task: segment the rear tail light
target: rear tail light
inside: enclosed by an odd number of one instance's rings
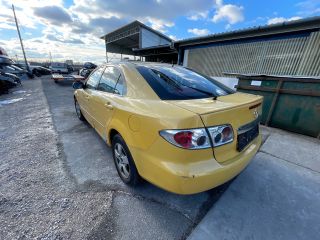
[[[160,131],[160,135],[166,140],[172,144],[179,147],[187,149],[203,149],[211,147],[210,141],[209,137],[205,128],[200,128],[196,129],[172,130],[164,130]],[[214,147],[220,146],[232,142],[233,140],[233,130],[231,125],[221,125],[217,126],[208,128],[208,131]]]
[[[234,134],[233,136],[233,130],[231,126],[232,125],[220,125],[222,126],[217,126],[208,128],[212,141],[214,147],[220,146],[231,142],[233,141]]]
[[[172,144],[179,147],[187,149],[202,149],[211,147],[208,135],[205,129],[204,128],[200,128],[199,129],[195,129],[173,130],[164,130],[160,131],[160,135],[166,140]]]

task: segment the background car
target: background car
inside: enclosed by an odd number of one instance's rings
[[[20,78],[13,74],[7,73],[5,73],[0,70],[0,94],[7,93],[9,89],[15,87],[19,84],[21,84]]]
[[[50,75],[52,73],[51,69],[45,67],[39,66],[35,66],[37,67],[34,67],[32,71],[33,73],[34,74],[39,77],[43,75]]]
[[[0,55],[0,65],[9,65],[14,64],[14,61],[7,56],[5,55]]]
[[[50,67],[49,68],[51,69],[52,73],[68,74],[69,72],[67,64],[63,63],[51,63]]]
[[[96,70],[97,65],[94,64],[90,62],[86,62],[85,64],[84,62],[83,68],[79,70],[79,75],[84,77],[86,79],[91,73],[95,68]]]

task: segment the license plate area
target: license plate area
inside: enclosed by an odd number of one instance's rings
[[[240,134],[238,134],[237,139],[237,149],[239,152],[243,150],[247,145],[259,135],[259,124],[255,123],[251,128],[244,130],[240,130],[240,127],[239,130]]]

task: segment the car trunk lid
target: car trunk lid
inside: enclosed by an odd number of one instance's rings
[[[186,100],[170,101],[171,103],[180,107],[198,114],[201,118],[205,126],[209,127],[226,124],[231,124],[234,132],[234,141],[230,143],[216,147],[213,150],[216,160],[221,163],[225,162],[239,154],[242,149],[238,147],[238,141],[237,136],[243,132],[243,129],[250,129],[250,123],[258,122],[258,115],[261,111],[262,97],[254,95],[242,93],[235,93],[229,95],[221,96],[214,100],[213,98]]]

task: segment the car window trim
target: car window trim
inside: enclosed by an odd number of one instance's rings
[[[98,84],[94,87],[95,88],[90,90],[97,90],[97,88],[100,82],[102,75],[103,75],[105,70],[107,66],[101,66],[101,67],[96,69],[90,73],[90,74],[87,78],[85,82],[85,90],[87,87],[87,83],[91,75],[97,71],[101,68],[103,68],[103,70],[100,77],[98,81]]]
[[[124,86],[123,90],[121,94],[118,94],[113,91],[114,92],[108,92],[96,89],[96,91],[99,91],[105,93],[121,96],[125,96],[124,91],[126,94],[126,83],[124,75],[122,71],[118,66],[110,65],[106,65],[104,71],[109,67],[113,67],[117,69],[118,70],[120,74],[116,82],[116,84],[114,88],[112,89],[115,90],[118,83],[121,77],[123,80]],[[103,73],[100,78],[99,81],[98,85],[96,86],[99,86],[102,76],[104,73],[103,71]]]

